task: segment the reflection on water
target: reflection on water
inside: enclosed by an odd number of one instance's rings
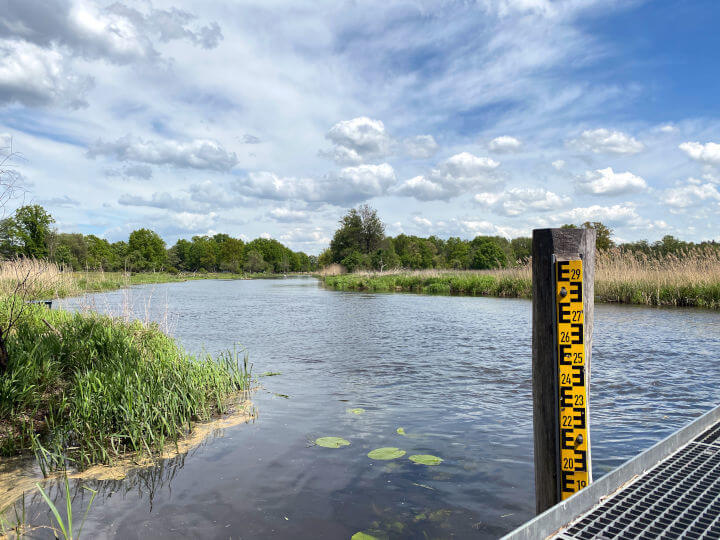
[[[87,520],[88,538],[170,538],[180,536],[210,538],[348,538],[358,530],[393,537],[463,538],[496,537],[533,517],[533,493],[530,302],[525,300],[347,293],[322,290],[312,278],[274,281],[198,281],[132,289],[139,316],[160,319],[170,314],[175,334],[190,350],[216,352],[239,343],[248,348],[255,372],[276,371],[283,374],[262,379],[263,388],[253,399],[261,415],[254,424],[238,426],[184,458],[180,464],[167,462],[143,481],[136,479],[91,484],[101,492]],[[594,475],[600,476],[717,403],[720,342],[720,313],[597,305],[590,408]],[[373,461],[367,452],[380,447],[398,447],[408,454],[393,461]],[[308,443],[324,436],[342,437],[352,444],[335,450]],[[123,292],[95,295],[95,307],[121,305]],[[432,454],[445,460],[438,466],[417,465],[406,458],[413,454]],[[364,408],[362,415],[348,410]]]

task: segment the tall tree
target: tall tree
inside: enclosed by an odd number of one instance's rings
[[[385,226],[378,216],[377,211],[365,203],[359,207],[358,211],[361,221],[362,253],[369,254],[378,249],[384,237]]]
[[[167,254],[165,248],[165,243],[159,235],[153,231],[145,228],[134,231],[130,234],[127,247],[127,259],[134,269],[139,270],[159,270],[166,262]]]
[[[55,220],[41,205],[26,205],[17,209],[13,217],[6,224],[11,243],[15,246],[16,253],[27,257],[46,258],[49,253],[50,240],[53,232],[51,227]]]

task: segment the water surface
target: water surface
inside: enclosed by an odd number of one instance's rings
[[[255,373],[279,371],[281,376],[260,378],[263,387],[253,398],[260,414],[255,423],[228,429],[188,455],[164,462],[159,468],[135,472],[123,481],[91,483],[100,492],[86,524],[88,538],[348,538],[357,531],[381,530],[392,538],[479,538],[500,536],[532,517],[534,510],[531,380],[531,304],[527,300],[337,292],[322,289],[314,278],[254,281],[196,281],[141,287],[64,301],[67,307],[87,306],[116,312],[123,304],[142,318],[170,319],[173,334],[191,351],[217,352],[240,344],[248,349]],[[720,313],[706,311],[597,305],[591,391],[591,437],[595,478],[605,473],[720,402]],[[443,464],[429,468],[403,458],[385,463],[367,458],[368,451],[392,445],[411,453],[442,456]],[[350,447],[332,450],[311,445],[319,436],[340,436],[351,441]],[[88,498],[79,490],[74,504],[80,512]],[[360,416],[347,411],[356,406],[366,410]],[[41,505],[31,504],[35,514],[44,512]],[[408,436],[396,434],[402,426]]]

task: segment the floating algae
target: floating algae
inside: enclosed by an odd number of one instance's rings
[[[365,409],[361,408],[354,408],[350,409],[347,409],[347,412],[350,413],[358,415],[365,413]]]
[[[351,538],[351,540],[381,540],[387,538],[387,536],[383,534],[381,536],[377,536],[363,532],[356,532]]]
[[[406,433],[403,427],[400,427],[396,429],[397,434],[404,436],[406,435]]]
[[[395,447],[383,447],[371,451],[367,454],[369,458],[376,460],[389,460],[396,459],[405,455],[406,453],[405,451]]]
[[[415,463],[430,466],[437,465],[443,462],[443,459],[439,457],[431,455],[412,455],[408,458]]]
[[[350,442],[342,438],[338,437],[321,437],[315,440],[315,444],[322,447],[335,449],[341,447],[350,445]]]

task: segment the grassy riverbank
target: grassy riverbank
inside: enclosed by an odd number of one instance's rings
[[[84,272],[62,271],[57,265],[45,261],[28,259],[0,262],[0,297],[8,297],[14,293],[19,282],[24,282],[23,290],[26,299],[50,299],[81,295],[87,293],[115,290],[135,285],[168,283],[204,279],[265,279],[282,277],[282,274],[183,273],[169,273],[165,272],[137,273],[91,271]]]
[[[7,345],[10,361],[7,371],[0,379],[0,455],[7,456],[33,450],[47,468],[63,467],[69,462],[80,469],[96,463],[108,463],[125,454],[136,452],[156,452],[187,434],[194,422],[206,420],[224,410],[227,398],[248,387],[249,375],[247,359],[241,360],[229,353],[218,358],[195,358],[185,352],[156,326],[121,321],[98,315],[72,313],[29,305],[7,338]],[[6,324],[9,306],[7,298],[0,302],[0,325]]]
[[[652,258],[616,249],[598,253],[596,264],[596,276],[595,285],[596,301],[661,306],[690,306],[720,309],[720,254],[714,250],[693,250],[678,256],[671,255]],[[388,292],[410,292],[430,294],[515,297],[530,298],[532,294],[530,265],[515,268],[483,271],[453,271],[433,270],[411,271],[392,271],[380,273],[360,273],[320,277],[327,287],[338,290]]]

